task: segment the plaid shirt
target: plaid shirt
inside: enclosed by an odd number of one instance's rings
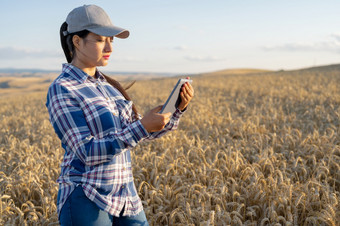
[[[125,204],[124,216],[137,215],[143,208],[133,180],[130,149],[144,139],[152,139],[160,137],[169,131],[177,128],[182,112],[178,110],[174,113],[170,121],[161,132],[148,133],[139,120],[133,120],[132,102],[125,99],[120,92],[109,84],[97,70],[96,79],[70,64],[64,64],[62,73],[51,85],[48,92],[46,105],[49,111],[50,121],[62,143],[65,153],[61,166],[61,174],[57,181],[59,185],[59,190],[57,204],[59,215],[63,205],[76,186],[82,186],[85,194],[88,198],[97,204],[99,208],[113,215],[118,217]]]

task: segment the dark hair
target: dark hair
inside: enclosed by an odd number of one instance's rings
[[[74,45],[72,40],[74,35],[78,35],[81,38],[86,38],[86,37],[90,32],[87,30],[85,30],[69,34],[68,33],[65,37],[64,32],[68,30],[67,29],[68,25],[65,21],[61,26],[60,31],[60,35],[61,45],[68,63],[71,63],[73,58],[75,55],[75,50]],[[111,85],[119,91],[125,98],[127,100],[131,101],[131,99],[127,93],[126,90],[132,86],[135,82],[135,81],[130,84],[125,88],[123,88],[119,82],[108,76],[102,73],[102,74],[110,85]],[[134,119],[138,119],[138,112],[134,104],[132,104],[132,109],[135,114],[135,115]]]

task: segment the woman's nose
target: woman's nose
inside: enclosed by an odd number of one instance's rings
[[[107,52],[112,52],[113,50],[112,44],[109,40],[108,42],[107,40],[104,51]]]

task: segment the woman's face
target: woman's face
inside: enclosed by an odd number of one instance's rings
[[[113,49],[112,48],[113,37],[100,36],[91,32],[84,38],[76,38],[74,43],[76,50],[75,60],[79,61],[86,67],[106,66]]]

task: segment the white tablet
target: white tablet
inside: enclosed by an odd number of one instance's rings
[[[173,89],[167,100],[163,106],[162,111],[161,109],[160,113],[167,113],[169,112],[174,113],[180,102],[180,93],[182,85],[187,82],[192,83],[192,80],[186,79],[179,79],[177,83]]]

